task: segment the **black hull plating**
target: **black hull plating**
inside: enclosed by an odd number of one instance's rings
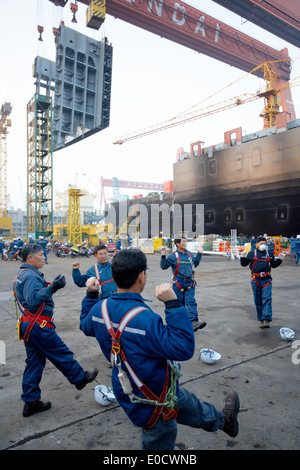
[[[203,152],[199,155],[186,158],[174,165],[174,202],[181,204],[204,204],[204,226],[205,234],[215,233],[224,234],[229,234],[231,229],[237,229],[238,234],[242,233],[248,235],[264,233],[287,236],[300,234],[300,127],[295,127],[288,130],[241,143],[208,153]]]

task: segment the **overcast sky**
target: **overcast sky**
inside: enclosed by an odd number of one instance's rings
[[[77,173],[77,184],[93,192],[99,191],[99,177],[159,183],[173,179],[173,166],[179,146],[189,151],[190,143],[200,140],[207,146],[223,142],[223,132],[241,126],[244,134],[262,129],[262,119],[259,115],[263,108],[263,100],[259,99],[249,104],[202,119],[120,145],[113,145],[114,141],[126,134],[171,118],[195,105],[224,87],[224,91],[208,102],[204,102],[201,107],[246,93],[255,93],[259,86],[259,79],[251,75],[246,77],[244,72],[126,23],[108,16],[99,32],[85,27],[85,5],[79,4],[78,24],[71,23],[72,15],[68,4],[64,9],[55,6],[48,0],[0,0],[1,67],[0,82],[0,105],[10,101],[13,108],[11,116],[12,126],[7,140],[8,164],[8,190],[12,207],[25,209],[27,162],[26,152],[27,140],[26,106],[35,93],[32,65],[37,54],[55,61],[55,47],[52,26],[58,26],[60,20],[64,20],[66,25],[98,40],[106,36],[113,46],[113,68],[110,127],[74,145],[54,153],[54,168],[53,189],[63,191],[73,184]],[[185,2],[197,6],[205,13],[222,21],[278,50],[287,47],[293,62],[291,80],[300,77],[300,53],[299,49],[245,21],[209,0],[194,0]],[[297,117],[300,117],[300,86],[291,89]],[[43,42],[38,41],[37,24],[44,26]],[[125,194],[125,189],[119,192]]]

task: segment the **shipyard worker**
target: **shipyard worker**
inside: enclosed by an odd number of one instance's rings
[[[297,238],[296,238],[293,236],[292,236],[289,241],[290,241],[290,260],[293,261],[293,259],[295,256],[295,247]]]
[[[259,236],[256,242],[256,247],[248,253],[244,250],[241,254],[240,261],[241,266],[245,267],[249,265],[251,272],[251,285],[252,289],[260,328],[269,328],[272,317],[272,287],[271,268],[277,268],[281,263],[285,256],[282,252],[279,255],[279,259],[275,259],[274,252],[268,250],[267,241],[265,237]]]
[[[170,284],[163,284],[156,287],[155,294],[159,301],[164,302],[165,312],[165,321],[146,304],[142,294],[147,282],[147,258],[143,252],[136,249],[118,251],[112,259],[112,274],[117,286],[117,292],[111,294],[108,299],[100,300],[97,293],[99,287],[96,279],[90,278],[87,282],[87,292],[82,304],[80,319],[80,328],[85,335],[96,338],[104,355],[112,364],[112,385],[115,397],[133,424],[141,429],[141,449],[146,450],[174,450],[178,423],[212,432],[221,429],[232,437],[236,437],[238,430],[239,398],[235,391],[229,392],[226,396],[224,409],[220,412],[212,403],[200,402],[196,395],[178,385],[179,365],[172,361],[184,361],[193,357],[195,344],[194,334],[187,310],[177,298]]]
[[[173,288],[175,293],[182,304],[186,306],[194,331],[202,328],[207,324],[204,322],[199,322],[198,315],[197,304],[195,300],[195,287],[196,283],[194,279],[194,268],[198,266],[201,260],[203,251],[203,247],[199,248],[196,256],[194,258],[193,254],[186,249],[187,242],[185,237],[174,239],[175,252],[174,251],[166,257],[166,250],[163,246],[161,253],[160,267],[164,270],[168,269],[171,266],[173,274]]]
[[[42,248],[44,253],[45,260],[45,264],[48,264],[47,255],[47,247],[48,241],[43,237],[45,236],[39,236],[37,242]]]
[[[297,235],[297,237],[295,243],[294,251],[295,259],[295,265],[298,266],[300,254],[300,235]]]
[[[57,334],[53,320],[54,304],[52,297],[54,293],[66,285],[65,277],[61,275],[56,276],[52,283],[47,283],[40,269],[45,265],[45,259],[42,247],[38,244],[29,244],[24,246],[22,253],[24,263],[21,266],[13,285],[15,299],[22,315],[18,323],[19,329],[19,338],[23,339],[27,356],[22,385],[23,392],[21,397],[24,402],[23,416],[27,417],[36,413],[46,411],[51,407],[51,403],[41,401],[41,391],[39,385],[47,359],[79,390],[83,389],[86,384],[94,380],[98,372],[96,368],[91,372],[83,370],[81,366],[74,358],[72,353]]]
[[[85,287],[87,280],[91,277],[96,277],[101,288],[101,298],[107,298],[110,294],[116,290],[116,285],[112,278],[111,269],[111,265],[109,261],[109,254],[107,248],[104,244],[95,246],[94,255],[96,259],[96,263],[91,267],[87,270],[85,274],[81,274],[80,269],[80,263],[76,260],[72,265],[72,275],[74,283],[79,287]]]
[[[3,258],[3,252],[5,248],[5,243],[2,236],[0,238],[0,254],[2,260]]]

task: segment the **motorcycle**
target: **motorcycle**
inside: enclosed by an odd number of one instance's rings
[[[60,244],[62,245],[56,247],[55,250],[55,255],[58,257],[64,257],[69,255],[70,253],[70,246],[67,246],[70,244],[64,245]]]
[[[10,247],[4,250],[2,256],[4,261],[11,260],[22,261],[22,253],[21,255],[22,250],[21,247],[13,253],[12,257],[11,259],[10,254],[11,250],[12,252],[13,246],[10,246]]]
[[[84,245],[78,245],[77,248],[73,246],[71,248],[70,246],[71,257],[78,257],[76,256],[89,257],[90,255],[90,253],[89,248]]]

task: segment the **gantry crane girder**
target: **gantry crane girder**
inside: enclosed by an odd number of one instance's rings
[[[257,25],[297,47],[300,47],[300,9],[299,0],[289,0],[285,3],[280,0],[213,0],[214,2],[239,15],[244,19],[249,21]]]
[[[196,51],[204,54],[247,72],[251,71],[259,64],[269,61],[278,61],[275,67],[275,72],[284,80],[288,81],[290,77],[290,59],[286,48],[279,51],[237,30],[193,7],[185,3],[174,0],[106,0],[106,13],[110,15]],[[62,0],[49,0],[56,5],[65,6],[68,1]],[[92,0],[77,0],[88,6]],[[261,78],[262,74],[259,68],[255,74]]]

